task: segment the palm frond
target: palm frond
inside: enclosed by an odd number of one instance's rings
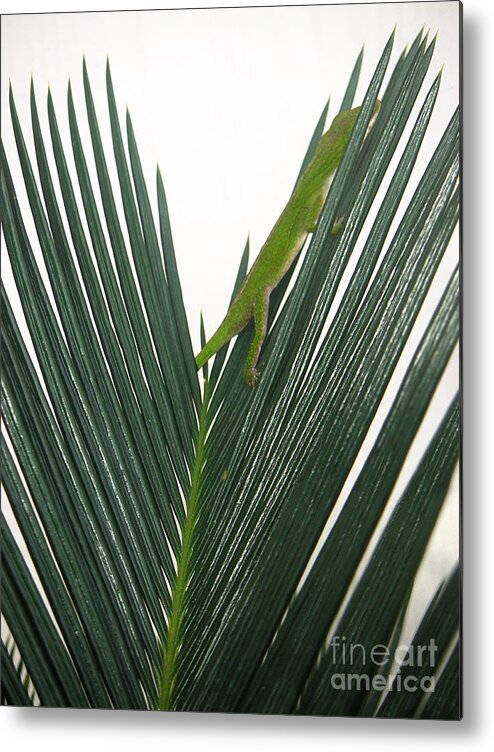
[[[420,680],[424,677],[433,677],[433,693],[428,686],[428,692],[398,693],[392,691],[388,693],[377,715],[384,717],[399,717],[448,718],[454,719],[460,717],[460,694],[458,684],[460,649],[458,637],[458,629],[460,618],[459,612],[460,572],[456,566],[452,573],[439,587],[411,642],[408,653],[403,657],[403,664],[399,671],[399,680],[404,683],[413,672],[414,680]],[[409,661],[407,657],[415,655],[420,655],[421,660]],[[420,646],[426,646],[432,649],[418,653]]]
[[[2,286],[3,368],[2,483],[22,539],[18,541],[2,516],[3,615],[41,704],[61,706],[378,715],[444,715],[458,688],[458,653],[453,643],[458,626],[453,585],[441,591],[416,632],[417,642],[437,633],[438,617],[448,609],[452,619],[440,637],[442,663],[437,697],[396,698],[375,688],[339,694],[331,686],[333,666],[327,637],[342,631],[363,644],[396,645],[417,571],[444,500],[458,452],[458,406],[452,402],[384,529],[367,566],[354,582],[409,450],[458,340],[458,270],[453,274],[412,357],[380,432],[335,522],[332,515],[399,362],[459,220],[459,117],[455,112],[406,207],[402,200],[428,129],[440,85],[440,74],[424,96],[421,92],[435,47],[421,33],[399,58],[381,95],[394,44],[390,36],[363,100],[360,114],[307,252],[272,294],[270,326],[260,362],[262,377],[254,392],[244,385],[241,369],[252,334],[250,326],[203,371],[203,390],[197,377],[163,182],[158,170],[156,222],[129,113],[122,130],[109,67],[106,76],[111,137],[117,180],[113,186],[85,62],[83,80],[92,154],[84,145],[70,85],[67,101],[72,150],[64,149],[51,94],[47,102],[50,142],[57,173],[51,169],[32,85],[32,158],[10,93],[12,124],[36,237],[29,237],[6,156],[2,147],[2,228],[15,282],[36,357],[30,357],[6,291]],[[9,704],[33,702],[6,647],[2,645],[2,695]],[[362,52],[351,75],[341,109],[352,105],[360,75]],[[364,243],[340,302],[336,299],[360,238]],[[324,128],[328,106],[317,124],[303,164],[307,163]],[[370,230],[365,223],[386,177],[387,187]],[[380,116],[367,139],[367,128],[377,95],[382,101]],[[234,290],[248,269],[249,245],[247,241]],[[335,219],[345,216],[343,233],[332,234]],[[91,182],[90,158],[96,167],[97,186]],[[421,105],[413,123],[409,121],[418,99]],[[394,155],[401,156],[387,179]]]
[[[9,632],[4,640],[1,641],[1,661],[3,680],[0,685],[0,704],[4,705],[29,706],[33,705],[36,699],[35,692],[30,676],[13,640],[12,636]]]

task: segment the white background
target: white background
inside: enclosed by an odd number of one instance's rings
[[[18,63],[14,74],[3,66],[2,75],[12,75],[22,122],[26,122],[26,90],[33,71],[41,105],[49,80],[60,119],[64,110],[66,76],[71,75],[76,101],[80,100],[80,60],[85,52],[94,87],[109,52],[119,105],[129,104],[147,175],[152,183],[155,161],[159,160],[164,176],[180,268],[186,282],[185,293],[190,320],[197,321],[199,305],[203,308],[209,332],[222,315],[246,234],[250,232],[254,254],[286,199],[286,186],[292,183],[309,136],[326,97],[331,92],[338,107],[348,75],[364,38],[366,43],[366,59],[371,71],[394,22],[398,23],[397,51],[418,29],[411,27],[406,37],[401,31],[410,6],[404,6],[388,26],[373,27],[368,16],[359,35],[345,27],[342,7],[338,27],[328,31],[328,59],[338,61],[338,69],[321,72],[321,60],[310,60],[312,74],[297,80],[297,54],[306,55],[293,34],[293,55],[264,58],[266,43],[252,53],[252,73],[237,90],[230,85],[241,69],[240,60],[251,50],[240,50],[222,37],[217,44],[229,52],[222,64],[209,71],[206,56],[198,54],[203,33],[194,29],[195,14],[187,14],[187,45],[179,50],[156,23],[148,45],[162,47],[163,70],[153,70],[153,55],[138,47],[144,80],[137,82],[127,72],[135,68],[136,50],[131,43],[125,51],[119,46],[118,15],[100,14],[97,28],[84,36],[85,16],[73,17],[85,41],[81,48],[60,34],[59,49],[44,57],[28,32],[18,41]],[[479,422],[491,406],[487,390],[492,374],[488,360],[489,330],[489,287],[493,274],[480,238],[489,188],[486,177],[477,188],[481,166],[487,165],[481,138],[487,134],[487,114],[481,106],[488,101],[487,57],[491,44],[489,3],[470,2],[465,9],[465,110],[466,132],[465,175],[465,338],[464,504],[466,516],[464,527],[467,561],[465,593],[465,719],[462,724],[361,721],[338,719],[311,719],[131,714],[6,710],[2,708],[2,736],[6,743],[38,745],[42,739],[53,748],[93,744],[102,749],[111,743],[125,749],[138,745],[213,745],[220,749],[232,746],[249,748],[253,744],[288,749],[320,745],[363,744],[372,748],[430,740],[431,745],[470,743],[485,733],[488,714],[481,713],[492,695],[488,665],[492,620],[479,609],[480,585],[486,562],[478,560],[489,529],[479,518],[488,508],[487,477],[490,438]],[[440,4],[426,4],[423,12],[433,32],[441,23],[430,14],[441,11]],[[18,2],[14,6],[1,2],[2,13],[40,10],[39,6]],[[231,107],[231,114],[219,113],[215,99],[220,85]],[[249,41],[250,16],[261,11],[244,11],[240,36]],[[435,61],[448,62],[448,50],[439,37]],[[259,100],[259,76],[274,76],[261,91],[274,92]],[[267,24],[265,40],[277,50],[276,30]],[[80,10],[77,4],[51,4],[46,10]],[[177,64],[180,68],[181,89],[174,88]],[[53,26],[54,17],[36,18],[36,30],[44,20]],[[296,24],[288,23],[284,35],[298,31]],[[168,148],[167,144],[185,144],[183,152]],[[198,224],[203,242],[199,249],[195,240]],[[131,17],[139,40],[139,17]],[[189,204],[197,221],[187,222]],[[311,33],[327,33],[319,22]],[[352,36],[354,48],[339,42]],[[196,295],[198,281],[208,294]],[[141,106],[142,96],[151,98],[146,109]],[[14,51],[2,48],[2,61]],[[214,98],[207,82],[214,76]],[[442,90],[448,88],[447,65]],[[127,82],[125,92],[118,90],[121,81]],[[63,24],[65,16],[58,16],[55,23]],[[268,115],[260,124],[259,111]],[[201,59],[201,71],[196,68],[195,60]],[[190,179],[181,181],[187,168]],[[98,8],[84,3],[83,10]],[[131,8],[146,7],[134,1]],[[301,41],[308,30],[300,28]],[[63,70],[55,62],[63,58]],[[254,181],[257,191],[248,190]],[[180,24],[179,13],[173,23]]]

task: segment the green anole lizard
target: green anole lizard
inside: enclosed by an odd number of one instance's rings
[[[335,172],[342,158],[360,109],[359,107],[339,113],[334,119],[330,127],[320,138],[312,158],[303,173],[285,207],[241,285],[223,321],[196,357],[195,362],[198,370],[232,338],[241,332],[250,320],[254,318],[255,332],[246,360],[244,374],[247,384],[253,387],[258,377],[256,366],[266,333],[270,294],[284,276],[303,246],[308,234],[314,232]],[[367,133],[372,126],[379,110],[380,103],[377,99]]]

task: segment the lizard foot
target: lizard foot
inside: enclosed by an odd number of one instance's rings
[[[345,222],[345,218],[344,216],[340,216],[336,218],[332,228],[330,232],[332,236],[336,236],[340,234],[344,226]]]
[[[244,373],[245,380],[248,386],[251,387],[255,386],[260,374],[255,367],[244,370],[246,371]]]

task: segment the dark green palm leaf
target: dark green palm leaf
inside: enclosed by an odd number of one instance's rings
[[[386,526],[349,602],[349,590],[389,499],[406,456],[458,339],[458,271],[452,276],[414,354],[377,439],[327,537],[320,539],[389,385],[458,221],[459,121],[455,112],[407,207],[401,205],[435,105],[441,77],[422,95],[434,47],[421,33],[396,64],[382,93],[393,45],[390,37],[363,100],[361,112],[307,252],[273,293],[270,326],[260,362],[262,377],[254,392],[243,384],[242,366],[252,333],[250,326],[204,370],[197,378],[162,177],[157,171],[157,222],[145,182],[130,116],[122,129],[109,69],[107,73],[108,106],[118,185],[112,185],[85,63],[83,76],[92,154],[83,144],[70,86],[67,97],[72,153],[62,144],[52,97],[48,95],[49,145],[41,130],[34,90],[30,89],[34,152],[31,156],[10,93],[10,104],[17,150],[37,237],[29,237],[3,149],[1,178],[3,234],[37,362],[30,358],[6,292],[2,287],[3,362],[2,401],[5,432],[2,441],[2,481],[21,539],[2,518],[3,615],[39,702],[43,705],[229,711],[447,716],[458,690],[457,591],[441,590],[416,632],[416,642],[438,633],[442,660],[437,696],[398,700],[375,690],[339,693],[332,689],[328,635],[340,629],[357,641],[396,645],[418,567],[442,505],[458,452],[458,413],[456,400],[449,409]],[[33,699],[7,646],[2,643],[2,701],[29,705]],[[335,305],[341,281],[396,150],[401,154],[339,305]],[[352,106],[360,73],[362,52],[350,78],[341,108]],[[380,115],[369,137],[363,140],[377,95],[383,100]],[[317,125],[303,164],[309,159],[324,128],[327,106]],[[234,290],[246,273],[250,250],[246,244]],[[330,233],[337,216],[346,218],[341,235]],[[447,611],[452,616],[439,636],[437,619]],[[97,186],[91,183],[89,162],[95,160]],[[399,146],[407,123],[412,125],[405,146]],[[48,147],[52,150],[57,172],[49,170]],[[419,114],[409,123],[418,99]]]

